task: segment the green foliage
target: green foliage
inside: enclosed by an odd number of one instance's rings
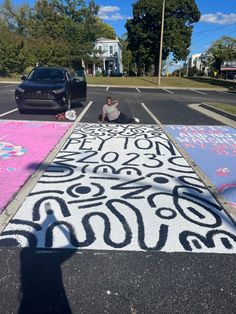
[[[96,26],[95,26],[97,31],[96,33],[96,37],[99,38],[116,39],[116,35],[114,29],[109,25],[105,23],[101,20],[98,17],[96,20]]]
[[[94,49],[94,42],[99,37],[106,37],[115,38],[115,33],[112,27],[108,26],[97,17],[99,6],[95,4],[94,0],[87,1],[83,0],[37,0],[31,9],[26,3],[16,8],[12,4],[10,0],[5,0],[0,10],[0,70],[2,74],[7,75],[12,72],[22,72],[28,66],[33,65],[37,62],[47,65],[76,66],[81,65],[81,60],[92,60],[91,56]]]
[[[235,60],[236,58],[236,38],[231,37],[227,36],[223,36],[212,44],[210,48],[208,49],[207,54],[211,57],[209,58],[208,59],[208,65],[210,68],[212,72],[217,71],[219,74],[221,66],[224,61],[228,61]]]
[[[25,57],[27,54],[27,52],[23,38],[14,33],[10,32],[6,25],[1,20],[0,23],[1,32],[0,41],[0,75],[6,76],[11,74],[9,73],[15,73],[23,70],[28,65],[27,60]]]
[[[152,64],[155,64],[155,71],[157,74],[158,67],[161,31],[162,9],[163,0],[158,0],[154,1],[148,0],[139,0],[133,4],[133,18],[127,21],[126,26],[128,33],[129,48],[132,52],[138,67],[142,67],[144,63],[147,68]],[[185,60],[188,54],[191,42],[191,38],[193,23],[198,22],[200,18],[200,13],[194,0],[166,0],[164,29],[163,52],[163,60],[167,59],[168,55],[172,52],[175,60]]]

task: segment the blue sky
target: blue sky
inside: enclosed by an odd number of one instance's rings
[[[199,23],[195,24],[192,38],[191,53],[200,53],[206,50],[210,45],[210,44],[223,35],[228,35],[236,38],[236,0],[230,0],[225,1],[221,0],[195,0],[202,15],[201,21]],[[101,6],[99,16],[107,23],[111,24],[114,28],[118,36],[122,36],[126,30],[124,26],[127,17],[132,17],[132,4],[136,1],[130,0],[119,1],[117,0],[112,1],[108,0],[97,0],[97,3]]]
[[[195,0],[202,15],[201,21],[199,23],[195,24],[192,39],[191,54],[204,52],[211,44],[215,40],[224,35],[236,37],[236,0]],[[127,18],[132,17],[132,3],[137,2],[133,0],[95,0],[96,3],[100,5],[100,9],[99,16],[107,23],[112,25],[118,36],[122,36],[126,32],[125,25]],[[13,3],[18,4],[23,2],[19,0],[13,0]],[[31,0],[28,2],[32,3],[35,1]],[[0,0],[1,4],[2,0]]]

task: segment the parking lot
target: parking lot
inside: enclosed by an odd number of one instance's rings
[[[206,102],[220,102],[234,104],[236,105],[236,95],[227,91],[176,89],[166,89],[120,88],[106,86],[104,87],[88,87],[87,98],[87,104],[93,102],[87,112],[83,117],[81,122],[87,122],[94,123],[98,122],[98,116],[101,112],[102,105],[104,104],[107,96],[111,96],[115,99],[119,99],[120,110],[124,112],[128,115],[138,117],[141,124],[151,124],[155,122],[151,116],[147,112],[141,104],[144,104],[155,116],[162,124],[213,125],[220,124],[218,122],[190,109],[188,106],[189,104]],[[54,113],[20,114],[17,109],[14,98],[14,90],[17,85],[11,84],[0,84],[0,119],[42,121],[56,121]],[[86,103],[75,105],[74,108],[78,115],[84,110]]]
[[[188,162],[186,157],[166,134],[169,129],[180,142],[189,144],[184,149],[194,156],[202,152],[204,163],[214,164],[207,154],[207,148],[199,142],[199,135],[209,137],[229,140],[219,153],[224,154],[233,165],[235,156],[231,145],[235,132],[221,122],[192,109],[187,105],[210,101],[236,104],[236,95],[224,91],[126,88],[102,87],[88,87],[87,102],[74,107],[80,121],[59,146],[51,160],[44,161],[45,155],[36,154],[44,148],[47,154],[73,123],[67,120],[57,121],[54,114],[48,113],[19,114],[14,99],[14,85],[0,84],[0,118],[2,125],[4,142],[10,135],[20,147],[21,159],[28,156],[24,163],[14,165],[31,174],[41,162],[45,167],[40,177],[34,178],[27,194],[21,199],[17,196],[16,201],[11,207],[15,215],[5,212],[9,220],[0,236],[0,258],[1,298],[5,313],[17,313],[19,306],[19,295],[23,294],[25,307],[33,312],[36,304],[41,314],[50,306],[69,313],[68,306],[75,313],[113,313],[233,313],[235,309],[235,279],[236,243],[235,226],[206,186]],[[129,125],[99,124],[98,117],[107,96],[118,99],[120,110],[141,120],[139,125]],[[219,175],[227,175],[226,166],[219,163]],[[2,161],[9,171],[13,169],[10,158]],[[2,181],[3,191],[11,176],[7,174]],[[188,135],[193,140],[188,142]]]

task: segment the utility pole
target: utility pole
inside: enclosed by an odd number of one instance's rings
[[[160,44],[159,60],[158,77],[158,85],[159,87],[161,83],[161,79],[162,63],[162,58],[163,42],[164,25],[165,9],[165,1],[167,0],[163,0],[162,15],[161,33]]]
[[[186,75],[188,78],[189,74],[189,59],[187,56],[186,66],[187,64],[186,71]]]

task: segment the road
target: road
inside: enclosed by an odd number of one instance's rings
[[[208,101],[235,103],[235,95],[223,92],[178,90],[161,90],[101,88],[88,88],[89,109],[82,118],[81,122],[61,148],[53,162],[25,200],[14,218],[1,235],[0,240],[13,247],[1,247],[0,262],[1,295],[0,313],[8,313],[162,313],[234,313],[236,309],[236,253],[235,227],[184,159],[153,120],[154,116],[164,125],[220,126],[221,123],[189,108],[187,104]],[[120,100],[120,109],[129,115],[140,118],[142,126],[117,127],[110,125],[99,126],[97,118],[107,95]],[[15,108],[12,87],[0,85],[1,119],[40,121],[55,121],[54,115],[21,115],[16,111],[6,114]],[[84,110],[82,106],[75,109],[79,115]],[[53,207],[45,208],[46,200]],[[152,112],[152,116],[145,110],[145,106]],[[24,248],[14,248],[18,243]],[[26,248],[27,242],[31,244],[31,248]]]

